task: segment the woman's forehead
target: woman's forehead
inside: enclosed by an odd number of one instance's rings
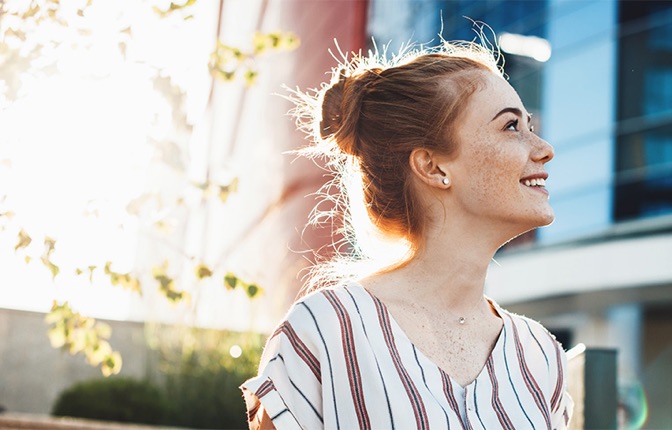
[[[524,116],[528,115],[519,96],[513,87],[503,78],[492,73],[487,73],[484,79],[484,84],[477,89],[472,96],[467,108],[468,115],[478,114],[478,116],[488,117],[489,121],[492,117],[503,109],[511,108],[515,108],[522,112]]]

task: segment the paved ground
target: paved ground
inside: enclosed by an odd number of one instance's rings
[[[111,430],[180,430],[175,427],[159,427],[140,425],[136,425],[117,423],[107,423],[96,421],[63,417],[54,417],[39,415],[6,413],[0,415],[0,429],[5,430]]]

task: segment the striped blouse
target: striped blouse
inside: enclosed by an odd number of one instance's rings
[[[443,429],[567,429],[573,403],[566,391],[566,361],[564,352],[556,341],[539,323],[503,310],[493,303],[504,323],[498,339],[483,369],[472,383],[463,388],[414,346],[394,320],[382,302],[358,284],[313,292],[295,304],[286,318],[269,338],[261,360],[259,375],[241,385],[246,400],[249,420],[253,420],[262,405],[277,429]]]

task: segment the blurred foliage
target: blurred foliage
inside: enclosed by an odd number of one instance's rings
[[[112,262],[108,261],[105,265],[104,269],[104,273],[109,276],[111,284],[117,286],[117,285],[136,293],[141,294],[141,284],[138,278],[135,277],[129,273],[120,273],[112,271],[111,268]],[[89,268],[92,274],[93,269],[90,268],[94,266],[90,266]]]
[[[224,284],[227,289],[231,290],[239,288],[246,292],[249,298],[253,298],[264,291],[256,284],[251,284],[244,281],[239,278],[232,272],[228,272],[224,277]]]
[[[153,7],[154,12],[158,14],[163,17],[167,17],[171,15],[177,11],[183,11],[187,10],[197,2],[197,0],[186,0],[183,4],[172,2],[170,3],[167,9],[163,9],[157,6]],[[191,19],[192,15],[189,14],[184,17],[184,19]]]
[[[118,351],[113,351],[108,341],[111,334],[111,328],[106,324],[89,317],[83,316],[71,309],[67,302],[60,304],[54,302],[51,310],[44,319],[50,326],[48,333],[51,344],[54,348],[61,348],[66,350],[71,354],[81,353],[85,355],[87,362],[93,366],[100,366],[104,376],[116,374],[120,371],[122,364],[121,356]]]
[[[91,419],[173,426],[189,428],[227,429],[247,427],[246,414],[239,387],[244,381],[255,375],[263,346],[264,337],[257,334],[229,332],[181,327],[157,326],[151,328],[150,338],[155,340],[154,345],[158,350],[162,373],[159,380],[153,382],[115,377],[107,379],[97,379],[78,383],[60,393],[52,409],[52,415],[78,417]]]
[[[164,327],[162,331],[154,331],[160,338],[161,373],[165,376],[165,394],[170,400],[170,409],[166,425],[194,428],[247,428],[245,408],[239,387],[244,381],[255,375],[263,347],[264,337],[257,334],[247,333],[222,332],[217,330],[185,328],[181,329]]]
[[[4,97],[11,101],[17,99],[21,84],[22,76],[28,72],[33,72],[38,69],[44,72],[54,71],[55,58],[45,62],[42,53],[51,49],[55,49],[63,41],[56,38],[49,40],[45,40],[34,30],[40,26],[49,25],[62,28],[68,28],[70,21],[74,18],[70,12],[66,14],[58,1],[47,1],[32,0],[21,2],[0,2],[0,8],[2,37],[0,39],[0,80],[4,80]],[[90,5],[92,0],[85,2],[77,2],[79,7],[75,7],[75,16],[83,16],[85,9]]]
[[[61,48],[95,49],[94,28],[88,19],[92,8],[97,4],[94,0],[15,0],[0,2],[0,105],[13,102],[22,97],[22,81],[25,76],[36,78],[58,73]],[[185,281],[169,273],[168,261],[151,268],[151,274],[140,271],[116,271],[114,261],[87,262],[68,268],[53,258],[58,245],[57,238],[33,232],[30,226],[19,225],[13,251],[31,265],[34,257],[26,251],[34,241],[43,241],[43,251],[39,259],[54,281],[65,273],[86,277],[91,285],[103,280],[139,295],[144,294],[150,282],[172,305],[190,300],[190,294],[178,285]],[[64,349],[73,354],[83,354],[90,365],[99,366],[105,377],[120,372],[122,361],[119,352],[113,350],[109,342],[110,327],[73,310],[68,303],[55,301],[47,318],[49,339],[54,347]],[[229,82],[239,77],[248,85],[254,84],[258,76],[257,57],[273,51],[295,50],[300,41],[292,32],[254,33],[249,50],[235,47],[218,40],[209,60],[208,68],[213,78]],[[178,137],[156,141],[148,136],[148,143],[154,147],[159,161],[177,173],[191,189],[200,191],[202,200],[213,199],[223,204],[238,190],[238,179],[234,177],[225,182],[208,179],[197,183],[186,178],[185,147],[177,143]],[[174,222],[167,217],[186,205],[183,196],[172,202],[164,203],[159,193],[147,192],[130,201],[126,207],[126,213],[139,219],[151,219],[152,235],[162,245],[174,228]],[[184,106],[186,93],[160,66],[135,61],[135,67],[145,67],[152,78],[154,88],[172,109],[174,136],[191,136],[193,125],[188,121]],[[223,275],[223,286],[228,290],[241,289],[250,299],[259,296],[263,291],[258,285],[243,280],[231,272],[221,275],[217,265],[207,265],[201,257],[176,250],[184,257],[183,265],[192,265],[195,276],[196,283]],[[161,18],[191,19],[196,0],[172,2],[166,7],[156,6],[156,1],[146,0],[143,4]],[[110,17],[111,28],[116,28],[116,46],[124,59],[133,42],[134,28],[118,17]],[[8,223],[16,222],[14,209],[0,206],[0,230],[4,232]],[[11,168],[11,159],[1,159],[0,167]],[[241,375],[250,369],[244,367],[231,372]],[[0,204],[7,197],[0,194]],[[220,378],[213,373],[212,379]]]
[[[256,32],[253,37],[252,49],[248,51],[244,51],[239,48],[231,46],[218,40],[215,51],[211,55],[209,66],[210,71],[213,76],[224,81],[231,81],[238,77],[242,77],[247,85],[254,85],[258,76],[258,72],[255,61],[258,56],[273,50],[292,50],[297,48],[299,44],[299,39],[294,33],[288,32],[262,33]]]
[[[168,263],[166,262],[161,266],[157,266],[152,269],[152,276],[159,284],[159,291],[171,302],[176,303],[182,300],[185,300],[189,298],[189,294],[184,291],[178,291],[175,286],[175,280],[171,277],[167,275]]]
[[[164,393],[155,385],[147,381],[141,381],[129,378],[116,377],[107,379],[96,379],[78,383],[61,392],[57,398],[52,410],[52,415],[59,416],[66,416],[107,421],[158,425],[165,422],[169,412],[169,403]]]

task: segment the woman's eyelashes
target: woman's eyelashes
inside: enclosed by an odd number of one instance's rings
[[[519,120],[517,119],[516,119],[512,121],[508,122],[505,128],[507,130],[514,131],[518,131]]]
[[[519,131],[519,119],[516,119],[511,121],[506,125],[505,130],[514,131]],[[531,123],[529,126],[529,130],[530,132],[534,132],[534,127]]]

